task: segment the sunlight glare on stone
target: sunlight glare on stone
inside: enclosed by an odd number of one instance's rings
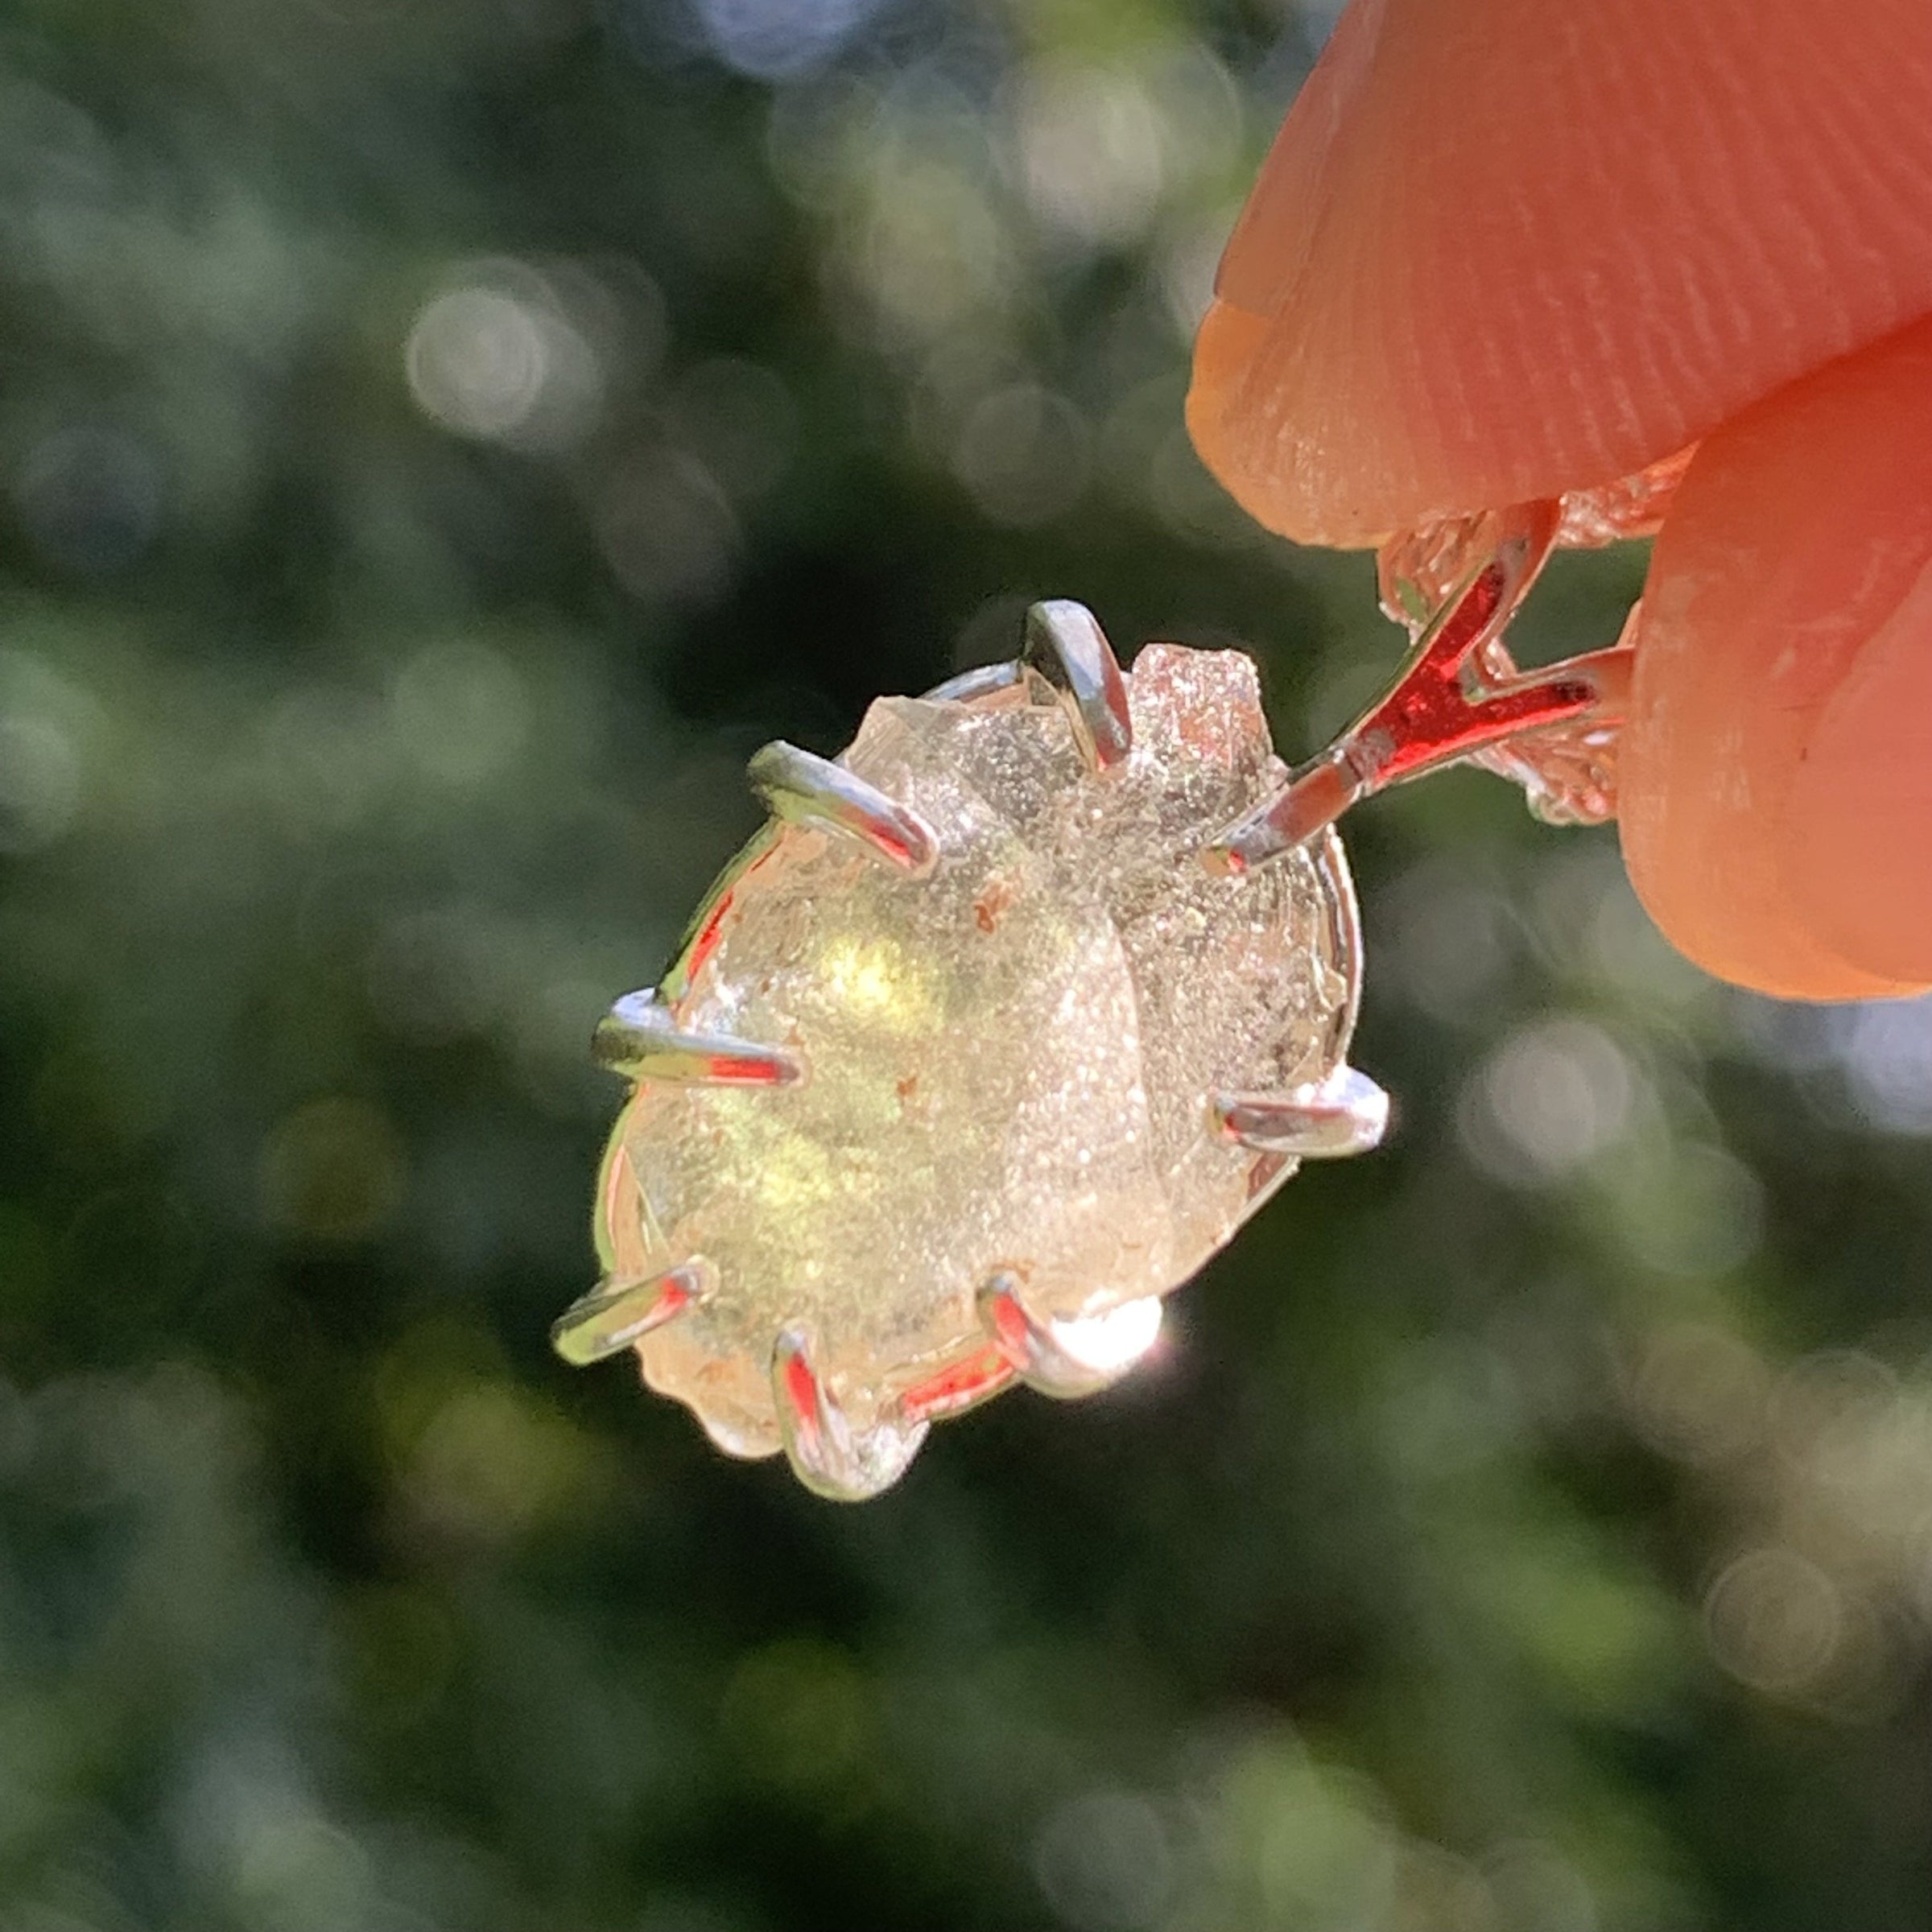
[[[854,1014],[895,1029],[910,1030],[931,1025],[935,1017],[935,1000],[927,976],[906,957],[902,948],[890,940],[864,940],[844,935],[825,949],[821,963],[827,993]]]
[[[1095,1315],[1059,1321],[1053,1325],[1053,1337],[1059,1347],[1084,1367],[1106,1373],[1124,1370],[1140,1360],[1156,1343],[1162,1324],[1164,1304],[1158,1297],[1149,1297]]]

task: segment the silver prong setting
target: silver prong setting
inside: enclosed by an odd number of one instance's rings
[[[973,703],[1017,689],[1024,681],[1025,668],[1018,661],[1001,661],[962,671],[923,693],[926,701]]]
[[[608,1281],[572,1305],[553,1323],[551,1341],[558,1355],[575,1366],[588,1366],[619,1353],[696,1304],[711,1291],[711,1270],[700,1257],[656,1275],[637,1279]]]
[[[643,989],[621,997],[599,1023],[592,1038],[592,1055],[599,1065],[629,1080],[703,1085],[775,1087],[795,1084],[803,1077],[803,1065],[794,1056],[778,1048],[681,1028],[654,990]]]
[[[1132,750],[1133,731],[1125,679],[1105,634],[1092,612],[1075,600],[1051,600],[1034,604],[1026,613],[1022,663],[1051,685],[1067,712],[1088,769],[1102,773],[1123,762]]]
[[[1354,1068],[1344,1066],[1326,1080],[1274,1094],[1224,1095],[1215,1098],[1212,1112],[1222,1133],[1256,1152],[1307,1159],[1342,1158],[1373,1150],[1384,1137],[1389,1118],[1390,1097],[1377,1083]]]
[[[938,836],[923,818],[844,766],[782,741],[774,741],[753,754],[747,770],[753,789],[776,817],[851,836],[914,877],[930,873],[938,855]]]
[[[828,1500],[858,1502],[877,1495],[902,1476],[927,1434],[927,1422],[879,1422],[869,1430],[855,1429],[836,1403],[812,1364],[808,1341],[802,1331],[789,1327],[780,1333],[774,1345],[771,1370],[773,1393],[783,1447],[794,1472],[807,1488]]]
[[[1010,1385],[1015,1377],[1012,1365],[996,1348],[989,1345],[963,1361],[952,1364],[906,1390],[902,1397],[902,1411],[912,1420],[931,1422],[958,1417],[985,1402]]]
[[[1202,851],[1202,862],[1211,874],[1236,877],[1302,845],[1317,836],[1365,794],[1373,781],[1359,769],[1353,744],[1345,740],[1295,774],[1287,785],[1257,805]]]
[[[1010,1270],[1000,1270],[987,1279],[977,1297],[981,1323],[996,1347],[1023,1381],[1039,1393],[1059,1399],[1075,1399],[1096,1393],[1121,1379],[1145,1356],[1159,1335],[1162,1303],[1157,1296],[1130,1302],[1096,1316],[1071,1320],[1039,1317],[1026,1307],[1018,1278]]]

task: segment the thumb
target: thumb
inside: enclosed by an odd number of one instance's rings
[[[1709,437],[1691,463],[1657,544],[1641,615],[1633,712],[1620,753],[1621,830],[1633,883],[1678,947],[1719,975],[1785,996],[1852,997],[1932,985],[1932,318],[1777,391]]]

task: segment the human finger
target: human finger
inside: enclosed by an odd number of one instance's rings
[[[1428,518],[1603,484],[1683,447],[1777,386],[1932,312],[1932,6],[1919,0],[1353,0],[1286,122],[1228,249],[1197,350],[1188,421],[1204,460],[1261,522],[1303,541],[1359,545]]]
[[[1780,995],[1832,998],[1914,990],[1932,983],[1932,318],[1778,390],[1711,435],[1690,464],[1656,546],[1641,621],[1633,712],[1619,755],[1624,850],[1637,893],[1674,943],[1716,974]]]

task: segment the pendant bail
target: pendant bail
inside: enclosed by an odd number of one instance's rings
[[[1398,539],[1382,553],[1385,609],[1410,625],[1414,643],[1393,683],[1345,733],[1291,777],[1285,786],[1224,832],[1203,855],[1211,871],[1238,873],[1299,847],[1362,799],[1412,778],[1558,727],[1596,733],[1615,728],[1627,708],[1632,651],[1627,644],[1572,658],[1546,669],[1519,675],[1503,643],[1503,635],[1558,540],[1564,510],[1558,501],[1540,499]],[[1516,758],[1504,767],[1536,793],[1536,763]]]

